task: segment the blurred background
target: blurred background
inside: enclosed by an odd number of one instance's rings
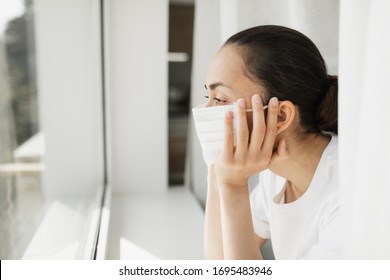
[[[228,37],[239,31],[256,25],[267,24],[284,25],[301,31],[314,41],[325,58],[330,74],[340,75],[340,167],[344,210],[345,258],[389,258],[390,244],[385,237],[390,230],[386,215],[386,202],[377,200],[387,196],[390,185],[377,169],[362,164],[368,161],[377,161],[382,175],[389,171],[388,152],[372,149],[390,141],[388,134],[382,134],[374,139],[365,138],[365,132],[379,133],[382,129],[373,125],[385,109],[369,113],[364,106],[373,98],[388,100],[387,70],[389,37],[381,30],[389,24],[385,13],[390,10],[386,1],[318,0],[277,1],[262,0],[0,0],[0,259],[203,259],[203,218],[206,193],[206,168],[192,122],[191,109],[204,101],[204,82],[209,61]],[[265,258],[273,259],[271,243],[262,250]],[[366,185],[387,186],[368,193]],[[255,175],[250,181],[251,189],[258,182]],[[374,213],[379,217],[376,225],[371,218]],[[379,227],[383,237],[378,238]]]

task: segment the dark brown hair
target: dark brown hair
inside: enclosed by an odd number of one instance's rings
[[[234,35],[227,40],[224,46],[230,45],[239,47],[242,52],[242,57],[246,65],[249,76],[257,81],[266,88],[266,101],[275,96],[280,100],[289,100],[297,106],[301,123],[307,132],[323,133],[325,132],[338,134],[338,96],[338,77],[328,75],[325,63],[318,49],[310,39],[298,31],[286,27],[271,25],[254,27],[240,32]]]

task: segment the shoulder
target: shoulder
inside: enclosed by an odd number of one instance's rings
[[[332,136],[332,138],[328,145],[324,151],[317,172],[320,179],[316,182],[322,185],[321,190],[327,192],[325,193],[331,194],[334,192],[338,193],[339,189],[339,166],[338,161],[339,163],[338,148],[338,136]]]
[[[338,136],[332,136],[332,137],[328,145],[324,151],[324,157],[327,163],[329,163],[333,165],[338,166]]]
[[[320,168],[316,188],[318,192],[316,197],[317,199],[319,213],[321,213],[320,227],[324,227],[332,221],[339,215],[340,209],[340,191],[339,180],[338,157],[338,140],[337,136],[333,136],[330,142],[324,151],[322,160],[323,162]]]
[[[325,228],[331,224],[335,223],[339,219],[340,213],[340,188],[339,184],[338,151],[338,137],[333,135],[331,140],[324,152],[324,163],[321,177],[323,184],[320,189],[321,189],[321,194],[322,200],[320,204],[321,219],[319,224],[320,228]]]

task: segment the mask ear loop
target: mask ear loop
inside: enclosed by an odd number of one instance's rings
[[[263,106],[263,110],[267,110],[268,109],[268,105],[264,105],[266,106]],[[246,112],[253,112],[253,109],[249,108],[251,109],[246,109]],[[232,103],[235,105],[236,102]]]

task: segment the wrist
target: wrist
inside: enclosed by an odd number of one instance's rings
[[[218,186],[218,192],[223,195],[235,195],[243,193],[248,193],[248,182],[246,179],[246,181],[230,183],[219,183]]]
[[[208,185],[207,192],[207,196],[206,194],[207,199],[219,199],[219,191],[216,185]]]

